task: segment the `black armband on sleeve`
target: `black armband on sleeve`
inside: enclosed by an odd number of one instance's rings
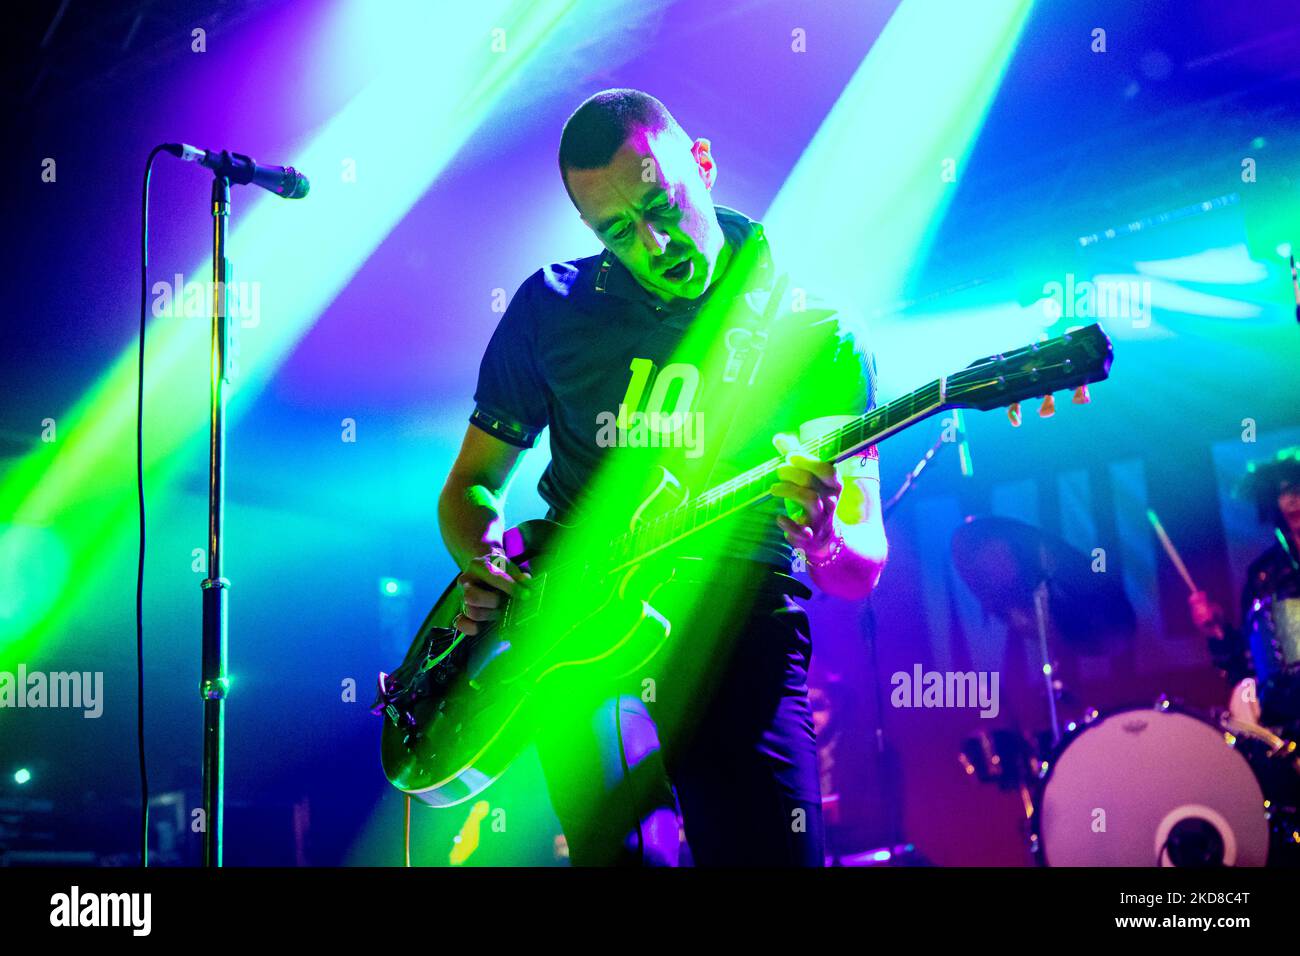
[[[477,405],[469,418],[470,423],[503,442],[525,449],[533,447],[542,429],[527,426],[499,416]]]

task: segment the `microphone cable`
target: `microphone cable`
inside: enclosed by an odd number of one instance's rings
[[[165,149],[157,145],[149,154],[144,170],[142,197],[141,262],[141,289],[138,346],[136,458],[139,528],[136,605],[137,713],[137,742],[141,795],[140,818],[140,866],[148,868],[148,835],[149,793],[145,749],[145,716],[143,638],[143,591],[146,545],[146,515],[143,464],[143,425],[145,340],[148,288],[148,228],[149,190],[152,166],[155,159]]]

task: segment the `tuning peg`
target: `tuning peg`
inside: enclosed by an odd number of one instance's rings
[[[1044,397],[1038,415],[1042,418],[1048,418],[1055,414],[1055,409],[1054,396],[1050,393]]]
[[[1091,400],[1087,385],[1085,384],[1075,389],[1072,400],[1074,404],[1088,404]]]
[[[1020,402],[1015,402],[1008,406],[1007,411],[1008,419],[1013,427],[1019,427],[1021,423],[1021,417]]]

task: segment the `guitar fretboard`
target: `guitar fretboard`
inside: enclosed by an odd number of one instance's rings
[[[770,496],[769,490],[784,459],[776,456],[686,501],[661,515],[643,521],[633,530],[611,541],[609,568],[614,571],[638,562],[694,533]],[[883,406],[872,410],[804,445],[813,456],[824,461],[841,461],[911,424],[940,410],[946,401],[946,378],[941,378]]]

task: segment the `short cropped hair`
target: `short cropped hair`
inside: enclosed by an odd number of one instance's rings
[[[632,132],[639,128],[675,131],[685,135],[681,127],[661,101],[645,92],[628,88],[611,88],[594,94],[585,100],[565,122],[561,136],[558,160],[567,190],[567,169],[595,169],[607,165]]]

